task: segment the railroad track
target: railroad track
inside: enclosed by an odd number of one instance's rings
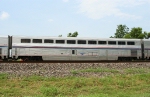
[[[131,62],[129,63],[133,63],[137,62],[135,63],[140,62],[150,62],[150,60],[139,60],[137,61],[138,60],[132,61],[113,61],[115,60],[111,61],[106,60],[108,61],[78,61],[80,60],[76,61],[66,61],[60,60],[62,61],[54,60],[52,61],[0,61],[0,63],[126,63]]]

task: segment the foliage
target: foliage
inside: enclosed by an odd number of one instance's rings
[[[123,38],[128,38],[139,39],[143,39],[145,36],[143,32],[142,34],[142,28],[139,27],[135,28],[135,27],[131,29],[130,33],[127,34],[131,37],[126,37],[126,36]]]
[[[0,80],[6,80],[8,78],[8,74],[5,74],[1,73],[0,76]]]
[[[48,97],[53,96],[53,97],[57,96],[58,93],[57,88],[56,88],[52,86],[48,87],[42,87],[40,88],[40,92],[46,97]]]
[[[68,33],[67,37],[77,37],[78,36],[78,32],[77,31],[73,33]]]
[[[125,72],[128,74],[139,74],[137,73],[141,74],[145,73],[149,70],[148,69],[142,68],[136,68],[132,69],[134,68],[128,68],[130,69],[126,69]]]
[[[146,30],[144,33],[145,37],[144,35],[145,39],[149,39],[150,37],[150,32],[146,32]]]
[[[127,34],[126,34],[124,38],[128,38],[137,39],[145,39],[143,38],[148,39],[149,39],[150,35],[150,32],[146,32],[142,33],[142,28],[139,27],[135,28],[136,27],[132,28],[130,32]]]
[[[116,73],[120,72],[118,70],[106,68],[88,68],[90,69],[77,70],[73,70],[71,73],[75,75],[75,74],[79,74],[81,72],[96,72],[94,73],[99,72],[105,72]]]
[[[121,25],[117,25],[117,27],[116,32],[114,37],[111,36],[110,38],[122,38],[128,33],[129,29],[126,25],[125,25],[119,24]]]
[[[141,27],[133,27],[130,32],[129,29],[126,25],[121,25],[121,24],[117,26],[116,32],[114,37],[111,36],[110,38],[122,38],[135,39],[145,39],[143,38],[148,39],[150,38],[150,32],[146,32],[146,30],[143,34],[142,29]]]

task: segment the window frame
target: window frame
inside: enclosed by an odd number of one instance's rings
[[[65,40],[55,40],[55,43],[58,44],[65,44]],[[61,42],[62,41],[64,42]]]
[[[118,41],[118,45],[122,45],[126,45],[126,41]],[[120,42],[120,43],[119,44],[119,42]],[[122,44],[122,43],[123,43],[124,44]]]
[[[65,43],[70,44],[76,44],[76,40],[67,40],[67,42]],[[68,41],[72,41],[73,42],[68,42]]]
[[[107,41],[99,40],[98,43],[98,45],[107,45]],[[101,42],[101,43],[100,44],[100,42]]]
[[[87,44],[87,41],[85,40],[77,40],[77,44]]]
[[[54,43],[54,40],[52,39],[44,39],[44,43],[50,43]],[[45,42],[48,40],[49,40],[49,42]],[[52,41],[53,42],[51,42],[51,41]]]
[[[31,39],[27,39],[23,38],[25,39],[21,39],[21,43],[31,43]],[[23,42],[23,40],[26,41],[30,41],[28,42]]]
[[[32,39],[32,43],[38,43],[42,43],[42,39],[36,39]],[[38,41],[40,40],[40,42]]]
[[[97,43],[97,41],[95,40],[88,40],[88,44],[91,45],[96,45]],[[90,42],[91,42],[91,43],[90,44]]]
[[[108,45],[116,45],[118,43],[115,41],[108,41]]]
[[[127,41],[127,45],[131,45],[135,45],[135,41]],[[133,43],[134,44],[132,44],[132,43]]]

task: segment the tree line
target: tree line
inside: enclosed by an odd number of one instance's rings
[[[129,28],[125,25],[119,24],[121,25],[117,25],[117,28],[115,34],[114,32],[114,36],[109,37],[112,38],[119,38],[134,39],[149,39],[150,37],[150,32],[146,32],[146,31],[143,32],[141,27],[135,27],[131,28],[131,30],[129,30]],[[77,37],[78,36],[78,32],[76,31],[73,33],[68,33],[67,37]],[[60,37],[62,37],[62,35],[57,36]]]
[[[78,32],[76,30],[74,33],[70,33],[72,32],[68,33],[67,37],[77,37],[78,36]],[[60,37],[62,37],[62,35],[57,36]]]
[[[109,37],[112,38],[120,38],[135,39],[149,39],[150,37],[150,32],[146,32],[146,31],[143,32],[141,27],[135,27],[131,28],[131,30],[129,30],[129,28],[125,25],[119,24],[121,25],[117,25],[117,28],[115,33],[114,36]]]

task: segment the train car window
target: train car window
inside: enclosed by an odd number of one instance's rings
[[[67,40],[67,44],[76,44],[76,41],[74,40]]]
[[[108,44],[112,45],[116,45],[116,41],[108,41]]]
[[[78,44],[86,44],[86,40],[78,40]]]
[[[65,42],[65,40],[56,40],[56,43],[59,44],[64,44]]]
[[[98,41],[98,44],[106,44],[106,41]]]
[[[44,39],[44,43],[53,43],[53,40],[49,39]]]
[[[135,45],[135,42],[127,42],[127,45]]]
[[[118,41],[118,45],[126,45],[125,41]]]
[[[91,40],[90,41],[89,39],[88,44],[97,44],[97,41]]]
[[[75,54],[75,50],[72,50],[72,54]]]
[[[30,43],[32,41],[29,39],[21,39],[21,43]]]
[[[42,43],[42,39],[33,39],[33,43]]]

